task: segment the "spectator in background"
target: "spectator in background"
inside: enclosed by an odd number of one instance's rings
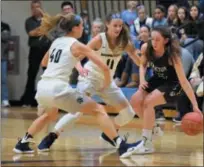
[[[28,40],[28,44],[30,48],[29,51],[28,64],[27,81],[24,93],[21,99],[23,106],[28,106],[37,105],[37,104],[34,98],[35,96],[35,82],[41,61],[50,46],[50,41],[49,39],[45,37],[40,35],[39,27],[41,23],[42,14],[41,13],[37,8],[41,8],[41,2],[37,0],[31,2],[31,8],[32,16],[26,19],[25,26],[25,28],[29,38]]]
[[[160,5],[159,5],[155,8],[154,13],[154,17],[152,25],[152,28],[162,25],[168,25],[167,20],[165,17],[165,15],[166,11],[164,6]]]
[[[185,6],[187,8],[191,7],[190,6],[188,0],[156,0],[156,4],[158,5],[162,5],[167,9],[168,9],[170,5],[175,4],[179,7],[181,6]]]
[[[62,14],[63,14],[66,15],[64,14],[74,13],[74,9],[73,4],[69,1],[65,1],[63,2],[62,2],[61,6]]]
[[[178,29],[176,31],[177,34],[179,39],[181,38],[182,34],[184,34],[185,30],[184,32],[184,28],[183,26],[187,24],[189,21],[189,14],[187,8],[183,7],[179,7],[178,12],[178,17],[177,15],[178,19],[178,23],[177,21],[178,25]]]
[[[173,27],[177,27],[178,25],[178,16],[177,15],[178,11],[178,7],[175,5],[170,5],[168,9],[168,10],[167,20],[168,26]]]
[[[88,12],[85,10],[83,10],[80,15],[83,20],[83,26],[84,28],[83,33],[80,39],[78,40],[81,42],[85,44],[89,43],[88,42],[88,40],[90,33],[90,23],[88,15]]]
[[[11,36],[10,35],[10,31],[11,33],[10,27],[7,23],[1,22],[1,101],[2,107],[9,107],[10,105],[9,103],[8,92],[7,73],[8,58],[9,42]]]
[[[204,18],[201,13],[199,7],[195,5],[192,5],[190,9],[190,13],[189,22],[185,28],[184,27],[184,32],[181,37],[181,41],[183,41],[184,45],[187,44],[197,37],[198,37],[198,33],[199,29],[198,24],[199,22],[204,20]],[[203,41],[201,40],[197,40],[197,41],[193,43],[186,47],[187,51],[188,49],[194,57],[195,61],[199,55],[202,51],[204,46],[203,45]]]
[[[177,16],[178,14],[177,19],[178,17],[178,27],[179,27],[187,23],[189,19],[189,13],[187,9],[188,8],[183,7],[179,7],[178,10]]]
[[[146,11],[145,6],[142,5],[138,7],[138,17],[134,20],[134,24],[135,34],[136,32],[135,36],[139,35],[140,29],[143,25],[146,25],[151,28],[152,27],[152,23],[153,19],[147,16],[147,15]]]
[[[92,22],[91,29],[91,33],[89,37],[89,41],[90,40],[97,35],[102,32],[104,32],[104,25],[103,21],[99,18],[97,18]]]
[[[136,1],[127,1],[127,10],[122,11],[121,16],[124,22],[128,24],[130,26],[134,24],[134,21],[137,17],[136,8],[138,4],[138,2]]]

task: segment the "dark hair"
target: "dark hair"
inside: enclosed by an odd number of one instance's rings
[[[116,45],[121,47],[123,49],[127,46],[129,41],[131,41],[130,39],[129,30],[126,24],[124,23],[123,22],[123,26],[121,31],[118,37],[117,36],[117,41]],[[106,16],[105,22],[106,21],[108,23],[110,23],[112,19],[122,19],[121,16],[121,14],[119,12],[115,11],[111,12]],[[108,28],[106,26],[105,32],[107,32]]]
[[[67,33],[71,32],[73,27],[78,26],[80,25],[81,21],[81,17],[78,15],[74,15],[76,14],[70,13],[65,15],[59,14],[53,17],[51,16],[47,13],[43,13],[43,16],[40,28],[40,32],[45,35],[47,35],[50,30],[51,30],[58,25],[63,31]]]
[[[157,9],[161,10],[165,15],[166,13],[166,8],[162,5],[157,5],[155,9],[156,10]]]
[[[193,7],[196,7],[198,11],[198,15],[196,19],[199,19],[201,13],[200,7],[196,5],[193,5],[190,7],[190,12]],[[189,16],[189,20],[195,20],[192,18],[191,14],[190,14],[190,16]],[[191,13],[189,12],[189,13]]]
[[[187,8],[183,6],[182,6],[178,8],[178,10],[181,9],[183,9],[185,13],[185,20],[186,22],[189,18],[189,13]],[[178,26],[180,26],[182,24],[180,18],[178,16]],[[178,15],[178,14],[177,13],[177,15]]]
[[[72,7],[70,8],[73,8],[73,4],[69,1],[65,1],[61,3],[61,9],[65,8],[64,7],[64,6],[68,6],[68,5]]]
[[[155,31],[159,32],[162,36],[163,38],[168,39],[168,43],[165,45],[165,49],[169,58],[170,61],[174,61],[172,59],[176,57],[181,56],[180,49],[179,39],[178,41],[175,37],[174,39],[173,36],[169,27],[165,26],[158,26],[154,28],[153,27],[152,32]],[[146,52],[146,56],[148,61],[152,61],[153,59],[154,50],[152,44],[152,43],[149,39],[147,48]]]
[[[143,27],[146,27],[150,33],[151,29],[148,25],[145,24],[141,26],[140,29]]]

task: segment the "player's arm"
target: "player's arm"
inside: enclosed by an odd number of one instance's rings
[[[127,51],[128,56],[130,56],[130,57],[137,66],[141,65],[140,64],[140,57],[138,56],[139,50],[135,49],[135,48],[131,42],[129,42],[125,49],[126,53]]]
[[[43,67],[47,67],[49,58],[49,52],[47,51],[43,58],[41,62],[41,66]]]
[[[100,49],[102,44],[102,40],[100,35],[98,35],[96,36],[90,40],[88,44],[86,45],[91,48],[91,49],[96,51]]]
[[[73,55],[74,56],[80,59],[84,59],[82,58],[86,57],[90,60],[94,62],[100,69],[101,67],[101,69],[104,73],[105,80],[104,81],[104,87],[110,86],[109,85],[111,82],[111,76],[110,71],[108,67],[104,62],[103,64],[103,61],[99,59],[99,57],[96,52],[95,52],[89,47],[79,42],[76,42],[72,45],[71,50],[71,51]],[[86,56],[81,56],[84,55]]]
[[[193,106],[194,111],[197,110],[195,111],[199,110],[198,108],[198,104],[196,99],[192,88],[189,82],[186,77],[183,67],[182,62],[180,57],[176,57],[172,59],[174,60],[173,61],[174,67],[176,71],[179,81],[181,85],[181,86],[190,100]]]
[[[96,51],[97,50],[101,47],[101,43],[102,43],[100,35],[98,35],[92,39],[87,45],[87,46],[91,48],[91,49]],[[88,75],[88,71],[82,67],[81,62],[78,62],[76,66],[75,67],[80,74],[80,75],[84,76]]]
[[[140,79],[140,83],[141,82],[145,81],[145,76],[147,68],[147,62],[146,53],[147,47],[147,43],[146,43],[142,45],[141,50],[140,64],[139,68],[140,66],[139,70],[140,68],[139,72],[140,76],[139,74]]]

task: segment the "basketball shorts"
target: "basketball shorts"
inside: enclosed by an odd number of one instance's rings
[[[182,92],[182,88],[181,87],[179,81],[174,81],[164,80],[154,76],[152,77],[147,81],[148,83],[148,88],[145,89],[146,92],[150,93],[156,89],[159,90],[159,91],[164,93],[164,97],[167,103],[168,102],[175,102]]]
[[[63,81],[59,80],[54,80],[44,79],[40,81],[39,80],[37,87],[36,99],[38,103],[38,108],[42,109],[42,108],[46,109],[47,108],[51,108],[53,107],[64,110],[65,111],[75,113],[75,112],[79,112],[81,109],[82,105],[90,101],[90,98],[76,89],[72,88],[70,85]]]
[[[104,102],[105,103],[109,105],[116,106],[122,105],[124,104],[128,104],[128,101],[123,93],[120,88],[119,89],[113,80],[109,87],[105,90],[103,92],[99,91],[102,86],[103,82],[103,79],[100,79],[84,77],[79,76],[78,81],[77,87],[80,92],[85,92],[87,95],[92,96],[96,95],[100,97]]]

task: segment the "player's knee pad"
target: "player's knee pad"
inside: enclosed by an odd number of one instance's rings
[[[115,123],[120,126],[123,126],[128,123],[134,118],[135,114],[135,113],[131,106],[130,105],[120,111],[119,113],[115,118]]]

